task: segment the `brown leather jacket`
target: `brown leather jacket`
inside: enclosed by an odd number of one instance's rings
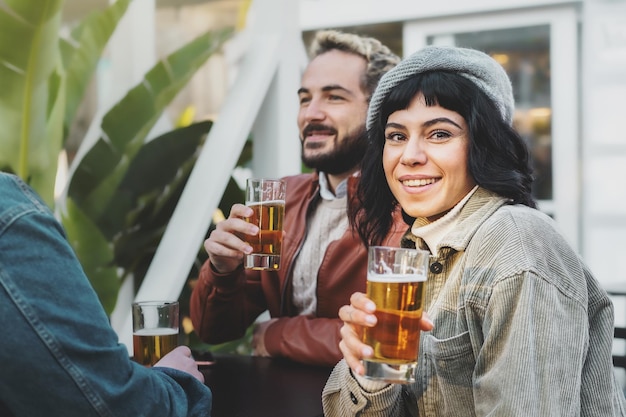
[[[341,306],[349,303],[349,296],[356,291],[365,292],[367,251],[356,233],[349,228],[341,239],[332,242],[327,249],[317,275],[317,310],[315,315],[298,315],[292,301],[292,288],[293,262],[305,239],[307,213],[319,198],[318,174],[301,174],[284,178],[288,182],[284,224],[285,233],[280,271],[261,271],[245,270],[241,267],[228,274],[215,273],[208,260],[203,266],[191,296],[190,313],[195,330],[202,340],[211,344],[221,343],[242,337],[246,330],[263,311],[268,310],[272,318],[279,318],[266,329],[264,344],[271,356],[284,357],[304,363],[329,366],[335,365],[342,357],[339,347],[341,322],[338,318],[338,311]],[[385,244],[398,247],[407,226],[398,215],[396,223]],[[358,178],[350,176],[348,186],[348,202],[354,193]]]

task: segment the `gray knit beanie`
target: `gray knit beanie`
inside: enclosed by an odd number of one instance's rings
[[[514,101],[511,82],[502,66],[487,54],[476,50],[456,47],[427,46],[404,59],[382,77],[371,99],[368,111],[367,124],[368,131],[380,116],[381,105],[392,89],[402,82],[418,74],[430,71],[443,70],[457,73],[471,81],[483,91],[493,101],[499,109],[503,120],[511,125],[514,108]]]

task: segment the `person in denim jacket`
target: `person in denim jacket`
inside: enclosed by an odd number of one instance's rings
[[[390,215],[399,204],[411,225],[401,244],[405,247],[417,247],[431,252],[425,303],[428,318],[423,320],[415,384],[389,384],[363,378],[362,358],[372,356],[372,347],[361,343],[360,334],[363,326],[376,326],[375,304],[362,293],[353,293],[349,304],[340,308],[343,359],[335,368],[322,392],[325,417],[350,416],[510,416],[625,416],[625,397],[616,381],[611,358],[614,320],[612,303],[586,265],[565,240],[552,219],[538,210],[531,194],[532,175],[528,150],[512,126],[514,106],[511,84],[503,68],[487,54],[471,49],[432,46],[419,50],[382,77],[370,103],[367,125],[372,149],[365,158],[358,196],[362,204],[351,216],[364,243],[377,245],[391,223]]]
[[[0,416],[29,417],[83,417],[96,416],[105,417],[178,416],[201,417],[210,416],[212,397],[187,347],[181,346],[162,358],[152,369],[131,361],[126,347],[120,344],[106,314],[65,237],[62,227],[48,208],[29,186],[14,175],[0,172],[0,327],[2,334],[0,345]]]

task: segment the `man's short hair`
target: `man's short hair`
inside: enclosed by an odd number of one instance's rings
[[[309,49],[309,58],[312,59],[320,55],[333,50],[338,50],[363,57],[367,62],[367,67],[361,85],[364,92],[366,92],[369,100],[383,74],[384,74],[400,62],[400,57],[393,53],[390,49],[375,38],[333,30],[324,30],[316,32]]]

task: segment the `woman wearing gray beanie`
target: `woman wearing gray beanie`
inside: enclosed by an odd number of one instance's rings
[[[401,246],[427,249],[431,254],[425,300],[428,318],[423,319],[416,382],[407,385],[391,384],[364,378],[361,360],[372,355],[372,347],[362,343],[360,336],[363,326],[376,326],[375,304],[362,293],[353,294],[349,304],[340,309],[343,360],[334,369],[322,393],[325,417],[366,416],[626,416],[626,402],[614,375],[612,363],[613,305],[592,274],[558,231],[553,220],[536,209],[531,193],[532,175],[528,149],[512,127],[514,104],[510,81],[500,65],[483,52],[462,48],[426,47],[407,58],[382,78],[370,102],[367,125],[371,146],[362,168],[358,196],[360,204],[352,213],[352,222],[367,245],[379,245],[391,225],[393,211],[400,205],[409,226]]]

